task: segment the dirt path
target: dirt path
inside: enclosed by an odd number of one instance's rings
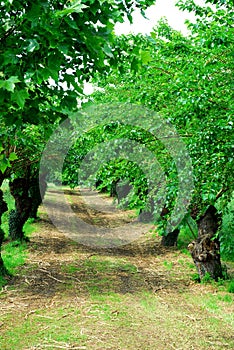
[[[81,349],[124,350],[147,349],[151,350],[184,349],[230,349],[234,347],[233,334],[233,299],[231,295],[211,285],[199,285],[192,281],[191,276],[195,271],[190,257],[174,249],[165,249],[160,246],[160,238],[151,232],[141,236],[138,241],[112,249],[86,247],[57,230],[52,224],[45,213],[41,213],[41,222],[35,223],[35,232],[31,237],[27,262],[19,270],[16,276],[10,279],[8,284],[1,293],[0,317],[0,348],[5,350],[48,349]],[[91,196],[94,206],[91,210],[84,202],[84,197],[73,191],[67,191],[66,195],[73,211],[82,219],[100,226],[118,227],[134,220],[132,213],[116,210],[108,211],[111,201],[105,197],[107,207],[104,214],[100,211],[99,196]],[[152,230],[152,226],[141,224],[141,228],[145,232]],[[60,215],[66,215],[61,210]]]

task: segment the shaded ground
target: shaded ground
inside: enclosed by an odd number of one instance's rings
[[[174,249],[165,249],[160,246],[160,238],[155,235],[152,226],[141,224],[144,232],[149,232],[130,244],[112,249],[96,249],[83,246],[57,230],[44,212],[39,223],[35,224],[35,232],[31,238],[27,262],[19,270],[17,275],[9,280],[8,284],[1,293],[0,318],[0,348],[5,350],[48,349],[89,349],[115,350],[156,349],[160,350],[171,349],[234,349],[233,328],[233,297],[220,288],[210,285],[200,285],[192,281],[191,275],[196,272],[190,257]],[[84,199],[76,192],[67,191],[66,195],[74,212],[87,222],[102,226],[114,227],[134,220],[132,213],[118,210],[103,214],[99,207],[91,209],[84,203]],[[100,197],[94,194],[92,201],[98,204]],[[110,199],[105,198],[107,207],[111,204]],[[58,207],[58,215],[65,215]]]

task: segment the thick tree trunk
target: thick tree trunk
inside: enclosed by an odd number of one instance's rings
[[[144,223],[148,223],[152,221],[153,221],[154,217],[153,212],[147,211],[140,209],[139,221]]]
[[[112,182],[110,190],[110,196],[113,197],[117,197],[117,193],[116,189],[117,183],[119,181],[116,181]]]
[[[220,245],[218,237],[216,235],[221,223],[221,219],[218,214],[217,210],[214,206],[210,206],[202,217],[197,221],[198,227],[198,239],[191,243],[188,247],[191,253],[194,262],[197,268],[201,280],[207,273],[211,276],[210,277],[216,280],[223,277],[220,256]]]
[[[2,243],[4,239],[4,233],[1,227],[0,228],[0,275],[2,276],[7,274],[7,269],[5,268],[1,254],[1,251]],[[3,198],[3,193],[1,189],[0,192],[0,226],[1,226],[1,220],[2,214],[8,210],[7,204],[6,203]],[[4,180],[0,178],[0,187],[1,185]]]
[[[121,200],[125,198],[129,193],[132,188],[132,187],[129,183],[123,184],[121,180],[119,179],[120,180],[113,181],[111,185],[110,194],[111,197],[116,197],[119,205]],[[128,204],[129,203],[125,203],[125,208]]]
[[[95,186],[97,190],[102,192],[104,193],[108,192],[108,188],[106,186],[104,187],[101,186],[103,182],[101,179],[97,179],[96,184],[95,182]]]
[[[40,177],[40,182],[41,186],[40,188],[39,181],[39,177],[36,177],[30,180],[29,196],[30,196],[32,200],[31,205],[31,210],[29,214],[29,217],[35,219],[37,219],[37,212],[40,205],[41,204],[45,194],[47,186],[47,184],[44,178],[42,177]]]
[[[178,228],[176,228],[176,229],[164,236],[162,236],[161,243],[162,246],[169,247],[177,246],[177,240],[180,232]],[[147,213],[147,211],[142,211],[139,217],[140,221],[144,222],[148,222],[153,220],[154,218],[154,214],[153,216],[154,210],[154,202],[151,198],[150,203],[150,209]],[[168,208],[164,207],[161,212],[160,215],[162,218],[168,214],[169,212]]]
[[[119,181],[118,183],[117,181],[116,187],[116,191],[118,202],[119,203],[120,203],[122,199],[126,198],[130,191],[131,191],[132,187],[129,183],[124,184]],[[124,207],[126,207],[128,206],[128,202],[127,201],[124,203]]]
[[[166,236],[162,236],[161,245],[167,247],[177,246],[177,241],[179,233],[180,232],[178,228],[173,231],[168,233]]]
[[[154,220],[154,202],[152,198],[151,199],[150,197],[149,202],[147,209],[140,209],[139,221],[144,223],[151,222]]]
[[[29,196],[29,183],[27,179],[23,178],[17,178],[9,184],[11,193],[15,200],[15,205],[16,209],[10,212],[9,223],[9,235],[12,240],[20,240],[24,239],[23,227],[29,216],[31,209],[32,205],[32,200]]]

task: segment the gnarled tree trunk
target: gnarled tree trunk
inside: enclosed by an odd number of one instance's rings
[[[132,188],[132,187],[128,182],[126,183],[122,183],[122,180],[120,179],[113,181],[111,185],[110,192],[110,196],[113,197],[117,198],[118,204],[119,204],[121,200],[125,198],[129,193]],[[126,201],[125,206],[126,208],[128,204],[128,203]]]
[[[146,223],[151,222],[154,220],[154,203],[153,198],[151,198],[148,200],[148,204],[147,209],[140,209],[139,221],[142,222]]]
[[[177,246],[177,241],[179,233],[180,232],[178,228],[177,228],[173,231],[168,233],[167,235],[163,236],[162,235],[161,245],[167,247]]]
[[[120,180],[116,185],[116,193],[118,201],[118,203],[120,203],[122,199],[126,198],[130,191],[131,191],[132,187],[129,182],[125,183],[122,183]],[[125,200],[124,207],[126,207],[128,206],[128,202],[126,201]]]
[[[37,212],[40,205],[41,204],[45,194],[47,186],[47,184],[44,177],[41,176],[40,179],[40,185],[39,182],[39,177],[40,176],[30,179],[29,190],[29,195],[31,198],[32,199],[31,204],[31,209],[29,215],[30,218],[36,219],[37,217]]]
[[[189,244],[188,248],[190,251],[194,262],[197,268],[201,280],[207,272],[210,276],[210,277],[216,280],[223,277],[220,256],[220,245],[218,237],[215,236],[221,224],[221,219],[218,214],[217,209],[213,206],[209,206],[204,215],[197,220],[198,230],[198,239]]]
[[[169,247],[177,246],[177,242],[180,230],[177,228],[175,229],[167,234],[168,235],[162,236],[161,243],[162,246]],[[164,217],[168,214],[169,214],[169,210],[168,208],[164,206],[160,215],[161,217],[165,219]]]
[[[23,227],[29,216],[32,206],[32,200],[29,194],[29,181],[24,178],[18,178],[9,183],[10,191],[15,200],[15,210],[10,211],[9,224],[9,235],[12,240],[24,239]]]
[[[1,250],[2,244],[4,237],[4,233],[2,229],[0,228],[0,275],[4,275],[7,274],[7,271],[4,265],[3,260],[1,254]],[[0,191],[0,226],[1,226],[1,220],[2,214],[8,210],[7,205],[3,198],[3,193],[1,189]],[[3,182],[3,178],[0,178],[0,187],[2,183]]]

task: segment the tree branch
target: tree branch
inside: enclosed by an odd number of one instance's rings
[[[228,188],[222,188],[217,194],[215,200],[216,201],[226,192],[228,191]]]
[[[4,42],[7,38],[8,37],[13,33],[16,28],[16,26],[11,27],[8,31],[5,32],[4,36],[0,38],[0,42]]]

